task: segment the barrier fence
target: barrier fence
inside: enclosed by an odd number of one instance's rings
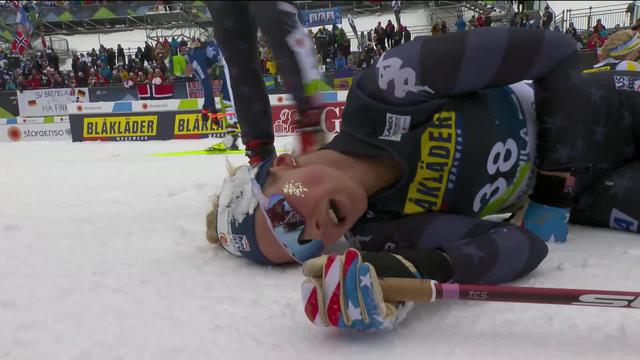
[[[200,110],[204,99],[173,99],[170,100],[87,103],[75,103],[67,106],[68,116],[25,117],[0,119],[0,141],[64,140],[77,142],[84,141],[134,141],[211,138],[222,137],[226,134],[226,122],[202,118]],[[272,122],[277,136],[286,136],[295,133],[296,107],[290,95],[269,95],[272,106]],[[329,133],[336,133],[340,131],[340,125],[345,103],[347,91],[320,93],[324,108],[321,114],[322,128]],[[225,113],[217,117],[235,117],[235,109],[227,108]]]
[[[640,5],[634,1],[625,4],[619,4],[585,8],[564,10],[555,16],[555,24],[559,26],[563,31],[568,27],[570,22],[573,22],[577,30],[581,31],[593,28],[599,18],[608,29],[612,29],[617,25],[623,28],[633,26],[635,22],[640,16]]]
[[[198,81],[177,80],[161,85],[138,85],[127,88],[122,85],[112,85],[96,87],[23,90],[10,90],[0,91],[0,118],[10,118],[22,116],[44,116],[67,115],[66,107],[69,103],[106,102],[113,102],[164,99],[190,99],[203,97],[202,89]],[[319,83],[321,91],[348,90],[351,85],[354,71],[348,69],[325,73]],[[286,93],[284,81],[279,77],[266,75],[264,80],[269,94],[277,95]],[[222,80],[215,79],[211,81],[214,93],[220,89]]]
[[[65,89],[45,89],[26,91],[0,91],[0,141],[70,140],[77,141],[133,141],[222,137],[227,132],[224,123],[218,124],[199,118],[204,99],[193,97],[197,91],[190,89],[187,82],[175,82],[173,94],[184,98],[164,100],[139,100],[138,90],[116,86],[89,88]],[[272,107],[272,122],[277,136],[292,135],[295,130],[296,108],[291,96],[287,94],[269,94]],[[320,93],[324,106],[321,125],[327,133],[339,132],[346,99],[347,91],[329,91]],[[595,51],[580,51],[580,67],[584,69],[593,66],[597,61]],[[346,89],[351,83],[351,78],[338,78],[335,83],[348,82],[339,86]],[[23,107],[29,115],[39,115],[32,117],[19,117]],[[226,116],[235,116],[233,109],[228,110]],[[85,101],[79,102],[79,97]]]

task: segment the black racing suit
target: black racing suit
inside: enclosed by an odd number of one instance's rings
[[[590,165],[587,172],[579,173],[570,222],[579,224],[600,226],[639,233],[640,204],[640,129],[640,65],[634,61],[610,59],[597,63],[592,69],[583,70],[587,90],[588,106],[585,111],[585,130],[584,139],[588,139],[589,143],[580,142],[579,146],[587,148]]]
[[[577,179],[573,206],[570,221],[577,224],[600,226],[634,232],[640,232],[638,225],[640,217],[640,73],[632,71],[607,71],[584,74],[586,105],[583,112],[584,132],[578,145],[584,151],[588,164],[587,170],[575,175]]]
[[[480,220],[481,216],[508,211],[531,192],[536,170],[575,172],[578,181],[572,220],[591,224],[591,218],[580,218],[581,200],[598,186],[598,180],[615,168],[624,176],[625,167],[616,152],[627,151],[627,159],[637,159],[637,125],[631,124],[640,113],[628,103],[636,99],[633,91],[618,91],[612,82],[601,90],[588,85],[613,79],[599,74],[583,78],[577,66],[577,53],[574,41],[564,34],[524,29],[482,28],[467,32],[417,39],[391,50],[356,77],[348,96],[340,133],[325,148],[353,156],[393,158],[401,165],[402,177],[396,184],[369,197],[368,211],[351,230],[347,237],[365,251],[390,251],[404,255],[410,250],[429,259],[434,251],[444,251],[453,264],[452,275],[432,278],[470,283],[499,283],[513,280],[533,270],[547,255],[547,244],[527,230],[510,224]],[[586,146],[592,136],[613,143],[619,131],[624,131],[626,150],[623,143],[615,143],[616,150],[606,151]],[[620,129],[597,130],[593,126],[617,113]],[[266,126],[259,120],[241,122],[242,128]],[[531,84],[520,83],[524,80],[533,80]],[[598,171],[598,157],[603,157]]]
[[[512,280],[533,270],[546,257],[547,247],[539,238],[525,229],[509,224],[478,220],[482,216],[509,211],[531,192],[536,170],[569,171],[586,166],[575,149],[581,122],[579,110],[582,105],[581,74],[577,67],[577,52],[574,41],[564,34],[523,29],[482,28],[473,31],[434,37],[422,37],[387,52],[373,65],[358,75],[349,93],[340,132],[325,148],[354,156],[392,158],[401,165],[402,177],[396,184],[369,197],[368,211],[353,228],[349,237],[363,249],[372,251],[414,249],[436,249],[446,252],[453,264],[452,282],[499,283]],[[533,80],[531,84],[521,83],[525,79]]]
[[[401,164],[403,176],[396,184],[369,197],[369,210],[353,228],[349,237],[363,249],[371,251],[417,249],[437,249],[445,252],[453,262],[453,282],[497,283],[508,281],[528,273],[545,257],[547,249],[540,239],[523,228],[473,218],[507,211],[531,191],[535,174],[532,165],[538,170],[571,171],[577,178],[571,222],[637,231],[637,220],[640,216],[640,164],[638,157],[640,106],[640,78],[631,73],[598,73],[581,75],[577,67],[575,44],[571,38],[558,33],[521,29],[479,29],[474,31],[416,40],[386,53],[376,64],[358,76],[349,94],[340,133],[326,147],[352,156],[389,157]],[[535,96],[528,91],[529,85],[517,82],[531,78]]]

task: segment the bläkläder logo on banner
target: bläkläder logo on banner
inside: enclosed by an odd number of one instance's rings
[[[218,126],[223,124],[223,119],[219,119],[219,121],[203,120],[200,114],[178,114],[175,116],[174,131],[174,135],[191,135],[214,134],[218,134],[226,132],[223,126]]]
[[[134,137],[139,137],[155,136],[157,132],[157,116],[153,115],[144,115],[140,116],[128,116],[106,117],[88,117],[84,118],[83,137],[88,139],[95,138]]]

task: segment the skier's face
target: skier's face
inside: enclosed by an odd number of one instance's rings
[[[305,218],[305,226],[302,234],[304,239],[319,239],[327,247],[337,242],[364,212],[367,205],[367,197],[365,191],[349,177],[330,167],[319,164],[303,166],[297,166],[290,157],[279,157],[271,171],[269,179],[262,190],[266,197],[275,194],[283,194],[286,200],[294,210]],[[261,211],[257,211],[255,230],[257,241],[263,254],[274,263],[285,263],[294,261],[283,248],[269,228],[264,215]],[[294,194],[283,191],[285,184],[297,184],[308,190]]]

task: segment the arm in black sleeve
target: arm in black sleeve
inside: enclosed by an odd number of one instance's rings
[[[547,254],[548,248],[542,240],[527,230],[507,223],[488,221],[457,215],[438,213],[425,213],[417,215],[409,216],[386,222],[363,222],[354,227],[349,238],[364,251],[389,251],[402,256],[415,265],[424,277],[435,278],[440,281],[450,281],[460,283],[496,284],[512,281],[527,274],[537,267]],[[452,266],[452,272],[447,279],[447,263],[442,257],[438,257],[436,251],[445,254]]]
[[[472,31],[451,33],[444,36],[420,37],[409,43],[389,50],[376,65],[378,71],[377,82],[401,76],[409,80],[406,84],[411,85],[411,80],[403,69],[408,68],[414,71],[416,88],[420,91],[424,85],[437,96],[449,96],[462,94],[484,89],[512,84],[524,80],[534,80],[544,77],[566,58],[577,54],[575,43],[569,36],[561,33],[518,28],[489,28],[477,28]],[[371,94],[379,99],[381,95],[394,104],[394,99],[403,98],[403,94],[391,86],[383,90],[383,86],[375,86],[385,94]],[[400,59],[400,66],[394,59]]]
[[[568,172],[578,165],[581,155],[578,141],[585,98],[583,85],[578,65],[578,51],[571,37],[562,33],[520,28],[492,28],[488,27],[441,36],[417,38],[413,41],[390,50],[381,57],[375,66],[366,70],[356,79],[355,90],[379,103],[395,106],[410,106],[494,87],[509,85],[525,80],[534,80],[537,129],[537,150],[535,164],[539,170]]]

